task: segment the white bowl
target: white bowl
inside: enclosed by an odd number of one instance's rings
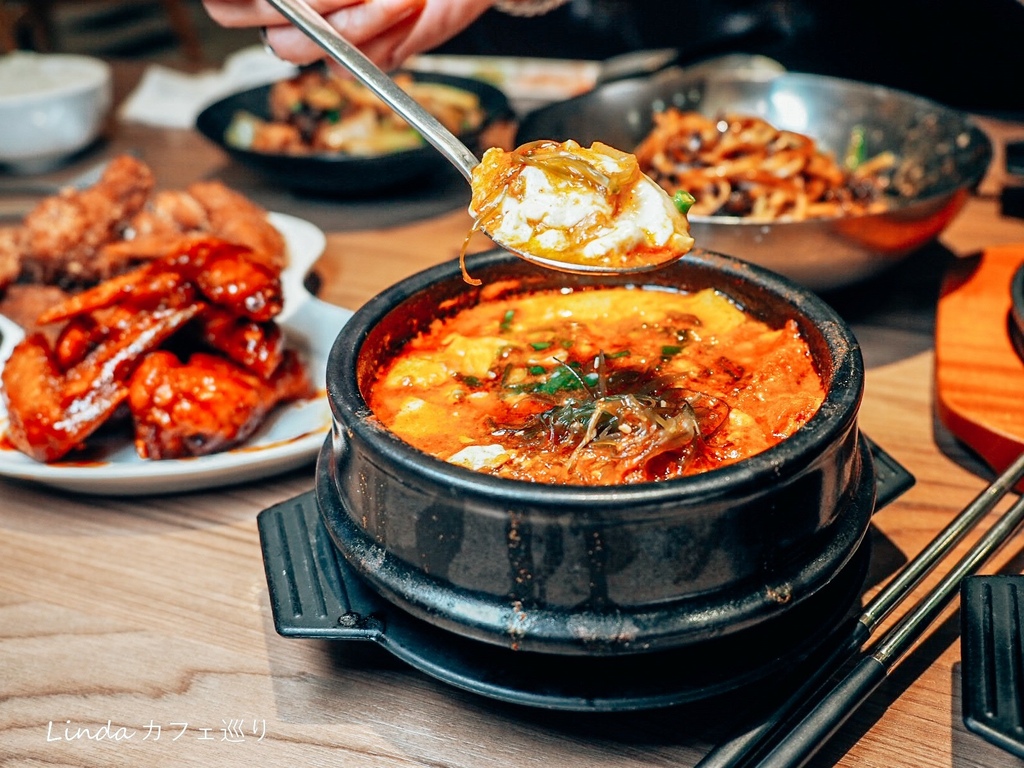
[[[0,162],[19,172],[37,172],[50,167],[94,141],[102,130],[112,104],[112,79],[110,67],[104,62],[92,57],[68,54],[41,54],[29,52],[14,52],[0,57]]]

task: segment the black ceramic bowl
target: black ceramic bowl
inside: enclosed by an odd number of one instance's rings
[[[457,262],[446,263],[406,279],[369,301],[343,326],[328,360],[327,387],[335,427],[318,460],[316,494],[320,511],[334,544],[366,582],[393,604],[446,630],[494,644],[543,653],[614,655],[674,648],[749,629],[780,617],[821,590],[844,567],[861,544],[873,508],[875,487],[872,460],[856,424],[865,379],[859,347],[843,320],[812,293],[775,274],[726,256],[696,250],[671,266],[646,275],[642,282],[691,290],[716,287],[771,324],[797,319],[828,390],[822,407],[794,436],[761,454],[705,474],[667,481],[614,487],[557,486],[492,477],[434,459],[394,436],[373,417],[363,397],[384,359],[441,313],[453,312],[495,292],[576,284],[636,283],[638,278],[586,278],[539,269],[501,251],[469,258],[469,272],[484,283],[476,289],[463,282]]]
[[[272,83],[229,95],[208,106],[196,118],[196,128],[205,137],[225,150],[234,160],[252,169],[282,188],[306,194],[329,196],[348,196],[378,194],[422,181],[433,174],[451,171],[449,163],[437,150],[425,143],[417,148],[372,156],[355,156],[339,152],[302,155],[261,152],[235,146],[226,140],[225,134],[236,113],[242,111],[269,120],[269,93]],[[484,111],[484,121],[479,128],[461,134],[459,138],[469,147],[477,148],[482,132],[495,122],[510,119],[513,113],[507,98],[499,89],[482,81],[433,73],[413,73],[417,81],[442,83],[476,94]]]

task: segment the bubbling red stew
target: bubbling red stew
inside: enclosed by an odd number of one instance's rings
[[[808,348],[793,320],[774,328],[751,316],[724,294],[710,288],[691,293],[636,287],[544,290],[480,303],[434,322],[426,331],[408,341],[385,365],[368,393],[368,403],[379,420],[403,440],[434,457],[481,472],[512,479],[568,485],[604,485],[656,481],[704,472],[751,457],[789,437],[819,409],[825,393]]]

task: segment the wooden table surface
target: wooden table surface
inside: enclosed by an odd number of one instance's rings
[[[520,708],[456,690],[404,665],[373,644],[285,639],[274,630],[256,523],[259,511],[312,488],[312,466],[236,487],[149,497],[110,497],[75,494],[0,479],[0,766],[344,766],[348,768],[431,766],[486,768],[490,766],[693,766],[714,743],[743,726],[742,712],[684,707],[627,714],[577,714]],[[939,282],[948,264],[995,244],[1024,243],[1024,220],[1001,216],[999,202],[1001,140],[1024,137],[1024,126],[985,120],[998,146],[992,173],[943,236],[881,280],[829,299],[848,318],[863,347],[868,370],[861,428],[917,477],[914,487],[875,516],[871,588],[914,554],[991,480],[991,473],[938,422],[934,410],[932,337]],[[811,765],[962,768],[1013,764],[1012,758],[966,730],[962,722],[958,617],[953,605],[913,652],[817,756]],[[380,290],[416,270],[456,256],[469,223],[466,213],[457,208],[424,219],[370,229],[328,230],[327,250],[316,266],[323,299],[354,309]],[[117,123],[97,156],[132,149],[153,166],[163,187],[179,187],[195,179],[227,174],[232,166],[221,151],[191,132]],[[1017,538],[983,570],[1024,571],[1024,556]],[[301,215],[306,201],[294,199],[292,212]]]

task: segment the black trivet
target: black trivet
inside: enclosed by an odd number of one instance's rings
[[[412,616],[384,599],[363,582],[336,550],[320,516],[313,490],[260,512],[258,524],[276,630],[285,637],[372,641],[421,671],[457,687],[503,701],[531,706],[574,711],[623,711],[654,708],[703,700],[761,683],[788,671],[827,644],[828,635],[858,599],[865,578],[870,546],[865,542],[847,565],[820,591],[779,616],[724,637],[659,652],[594,657],[522,652],[457,635]],[[913,477],[887,454],[872,444],[876,481],[876,510],[913,485]]]

